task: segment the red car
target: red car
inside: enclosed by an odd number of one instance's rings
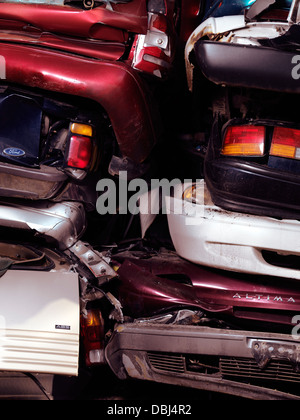
[[[134,0],[95,1],[91,0],[34,0],[26,1],[13,0],[0,2],[0,79],[0,111],[1,115],[0,132],[0,195],[37,199],[81,199],[90,204],[94,203],[93,193],[87,191],[83,180],[86,176],[104,169],[115,175],[121,170],[127,170],[129,176],[145,173],[148,169],[147,162],[159,138],[159,120],[149,87],[156,81],[168,75],[174,58],[177,42],[180,38],[184,41],[191,32],[199,11],[199,1],[190,2],[186,9],[180,1]],[[145,81],[144,74],[151,75],[150,80]],[[16,188],[22,178],[22,188]],[[19,168],[16,174],[15,165]]]

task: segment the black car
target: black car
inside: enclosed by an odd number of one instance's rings
[[[197,148],[204,154],[204,176],[213,200],[215,204],[228,210],[280,218],[299,219],[300,212],[300,120],[297,106],[300,90],[299,52],[300,46],[300,28],[298,24],[299,1],[294,1],[289,10],[280,0],[275,2],[258,0],[241,15],[208,18],[196,30],[188,42],[186,56],[189,84],[195,98],[198,125],[195,130],[204,132],[206,140]]]

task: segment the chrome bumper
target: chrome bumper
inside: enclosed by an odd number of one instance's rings
[[[81,203],[71,202],[56,203],[40,202],[32,202],[23,204],[19,202],[7,202],[0,203],[0,226],[28,230],[33,230],[51,240],[56,242],[61,250],[66,249],[74,245],[84,232],[86,225],[85,209]]]

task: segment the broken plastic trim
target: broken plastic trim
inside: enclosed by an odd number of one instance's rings
[[[248,10],[246,11],[245,16],[246,20],[253,20],[264,11],[269,8],[272,4],[276,3],[276,0],[256,0]],[[290,9],[287,21],[288,20],[289,23],[295,23],[299,22],[300,17],[300,13],[299,9],[300,5],[300,0],[293,0]]]
[[[252,20],[265,10],[271,5],[275,3],[277,1],[275,0],[256,0],[248,10],[246,13],[246,19]]]

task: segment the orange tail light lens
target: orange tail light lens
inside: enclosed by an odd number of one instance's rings
[[[226,131],[222,151],[222,155],[233,156],[263,156],[265,151],[265,127],[263,126],[243,125],[245,126],[229,126]]]
[[[290,128],[282,127],[275,127],[274,130],[271,148],[270,155],[275,156],[296,159],[300,159],[300,130]]]
[[[71,132],[75,134],[92,137],[93,133],[93,128],[89,125],[76,123],[72,123],[70,129]]]

